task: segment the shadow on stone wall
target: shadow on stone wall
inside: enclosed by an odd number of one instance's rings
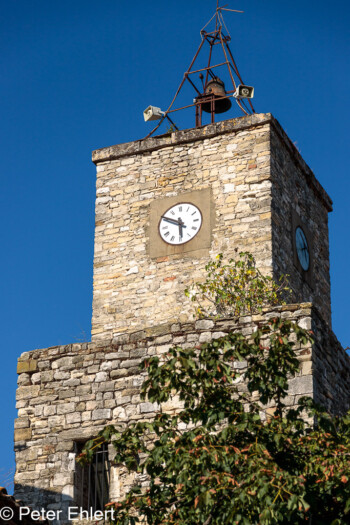
[[[33,523],[27,519],[31,517],[33,511],[39,512],[42,519],[48,521],[38,521],[39,525],[48,523],[51,525],[85,525],[93,523],[108,523],[113,510],[107,508],[105,512],[99,511],[93,512],[92,509],[88,510],[80,508],[77,502],[74,501],[72,497],[61,493],[35,487],[28,484],[15,484],[15,500],[19,503],[22,510],[22,520],[18,519],[18,512],[15,525],[25,525]],[[7,525],[7,523],[3,522],[0,517],[0,525]],[[36,514],[35,519],[39,518]]]
[[[14,490],[15,498],[20,501],[22,509],[27,509],[21,511],[23,515],[29,511],[27,510],[40,512],[40,516],[47,519],[50,525],[72,525],[72,519],[77,520],[79,512],[77,505],[70,496],[44,489],[42,489],[29,485],[15,484]],[[28,501],[31,505],[26,506]],[[80,522],[74,521],[75,524]]]

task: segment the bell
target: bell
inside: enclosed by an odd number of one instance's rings
[[[225,89],[225,85],[223,81],[217,77],[213,77],[207,84],[205,91],[204,98],[208,98],[208,96],[211,96],[209,100],[201,104],[202,110],[206,112],[211,113],[211,99],[214,98],[214,113],[217,114],[223,113],[229,110],[232,105],[231,100],[227,96]]]

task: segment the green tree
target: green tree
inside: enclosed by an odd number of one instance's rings
[[[241,252],[237,260],[231,259],[224,265],[223,253],[219,255],[205,266],[207,277],[205,281],[195,283],[185,290],[185,294],[196,304],[195,311],[197,316],[201,318],[245,315],[261,311],[264,306],[270,306],[280,304],[285,304],[285,297],[289,296],[291,291],[287,284],[287,278],[283,275],[278,284],[269,276],[263,275],[257,267],[253,255],[247,252]]]
[[[95,439],[88,442],[79,460],[83,463],[90,460],[97,447],[112,440],[116,453],[115,461],[138,473],[148,473],[149,487],[143,490],[135,477],[135,484],[122,502],[111,502],[115,510],[115,524],[189,525],[274,524],[278,523],[332,525],[350,523],[350,414],[340,418],[332,418],[309,398],[300,399],[297,409],[287,408],[284,403],[288,387],[288,379],[298,373],[299,365],[295,349],[295,343],[311,344],[311,335],[293,322],[277,318],[261,326],[248,338],[236,332],[191,349],[171,348],[164,360],[154,356],[143,361],[141,368],[149,373],[142,387],[142,398],[160,404],[178,395],[184,406],[176,415],[159,413],[152,422],[133,423],[125,430],[108,425]],[[247,361],[247,367],[243,375],[233,364],[238,361]],[[264,408],[267,404],[275,406],[274,414],[266,418]],[[239,387],[241,379],[247,387],[245,393]],[[259,283],[259,294],[264,292]],[[252,260],[248,257],[248,268]]]

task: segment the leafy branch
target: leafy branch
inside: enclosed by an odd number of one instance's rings
[[[223,254],[218,254],[214,261],[210,261],[206,266],[207,277],[205,281],[195,283],[184,291],[186,296],[196,303],[195,311],[198,318],[214,317],[239,316],[261,312],[264,306],[271,306],[279,304],[285,304],[284,298],[291,293],[286,276],[282,276],[278,284],[269,276],[263,275],[257,267],[253,255],[247,252],[240,252],[238,260],[229,259],[228,264],[224,264]]]
[[[184,349],[178,346],[171,348],[166,356],[147,357],[141,364],[141,370],[148,374],[141,388],[141,397],[159,405],[160,409],[153,420],[133,422],[126,428],[108,426],[94,439],[87,442],[78,460],[82,464],[91,461],[96,450],[105,443],[112,443],[115,450],[115,464],[122,465],[135,474],[134,485],[122,500],[108,503],[115,509],[114,525],[253,525],[294,524],[342,525],[350,522],[350,413],[340,417],[331,417],[310,398],[304,397],[292,409],[286,402],[289,379],[300,373],[297,349],[300,345],[304,348],[312,344],[311,334],[289,320],[276,317],[261,325],[249,336],[233,332],[207,343]],[[221,255],[207,266],[208,277],[205,283],[195,285],[198,296],[212,305],[211,315],[240,315],[257,311],[264,306],[280,303],[279,294],[288,290],[284,281],[278,285],[258,272],[251,254],[241,254],[239,261],[223,265]],[[164,412],[162,406],[177,397],[183,403],[176,411]],[[139,474],[148,476],[148,486],[144,487],[139,480]],[[237,362],[246,363],[245,368],[237,367]],[[200,308],[197,312],[201,317],[206,310]]]

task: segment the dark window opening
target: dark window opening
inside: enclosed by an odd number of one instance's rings
[[[75,479],[75,501],[77,506],[83,510],[88,510],[93,512],[105,510],[105,506],[109,501],[110,471],[110,462],[108,458],[108,445],[104,444],[100,449],[96,451],[90,464],[83,466],[76,464]],[[82,450],[84,443],[76,443],[76,450],[77,456]]]

